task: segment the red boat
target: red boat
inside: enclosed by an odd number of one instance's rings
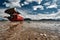
[[[7,17],[6,16],[4,17],[9,19],[7,20],[14,21],[23,21],[24,19],[20,14],[20,13],[15,11],[14,8],[10,8],[10,9],[5,10],[5,13],[9,14],[11,16]]]

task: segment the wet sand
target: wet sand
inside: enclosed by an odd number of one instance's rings
[[[5,22],[0,22],[0,40],[60,40],[60,22],[58,21],[25,21],[22,23],[18,22],[14,22],[4,21]]]

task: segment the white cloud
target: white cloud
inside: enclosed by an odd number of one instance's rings
[[[16,7],[21,7],[20,2],[19,4],[20,0],[8,0],[9,2],[10,3],[4,2],[3,4],[7,6],[5,7],[11,7],[9,8]]]
[[[33,10],[37,10],[38,7],[40,10],[44,10],[44,7],[41,5],[36,5],[38,6],[33,6]]]
[[[32,15],[28,14],[29,13],[25,10],[17,10],[21,13],[23,13],[21,15],[25,18],[29,18],[33,20],[45,19],[60,19],[60,11],[59,9],[57,13],[52,12],[54,13],[48,14],[42,14],[40,13],[36,15]]]
[[[51,4],[52,5],[50,5],[47,7],[45,8],[57,8],[57,6],[58,6],[56,2],[57,2],[57,0],[53,0]]]
[[[60,19],[60,8],[57,13],[54,13],[54,12],[50,14],[38,14],[39,19]]]
[[[24,3],[25,5],[29,4],[29,3],[25,1]]]
[[[22,6],[24,6],[23,2],[21,5]]]
[[[21,15],[25,18],[30,18],[34,20],[35,18],[35,20],[44,19],[60,19],[60,8],[57,13],[54,13],[54,12],[50,14],[42,14],[40,13],[36,15],[32,15],[28,14],[29,13],[25,10],[22,10],[18,9],[20,10],[16,9],[17,11],[21,13]],[[3,12],[7,9],[0,9],[0,17],[9,16],[8,14],[7,14]]]
[[[53,4],[47,7],[45,8],[57,8],[57,4]]]
[[[39,4],[40,4],[42,0],[26,0],[26,2],[33,2],[34,1],[38,3]]]
[[[34,0],[25,0],[28,2],[32,2]]]
[[[40,13],[36,15],[32,15],[28,14],[29,13],[25,10],[19,10],[17,8],[17,11],[19,11],[24,18],[29,18],[33,20],[36,19],[34,20],[45,19],[60,19],[60,8],[57,13],[52,12],[51,14],[42,14]]]
[[[7,9],[0,9],[0,17],[9,16],[8,14],[7,14],[3,12]]]
[[[43,3],[45,4],[43,5],[47,6],[51,5],[50,2]]]
[[[7,0],[10,2],[20,2],[22,0]]]
[[[37,1],[39,5],[42,1],[43,0],[37,0]]]

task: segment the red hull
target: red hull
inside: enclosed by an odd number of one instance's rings
[[[24,18],[22,16],[18,16],[13,18],[7,18],[11,21],[24,21]]]

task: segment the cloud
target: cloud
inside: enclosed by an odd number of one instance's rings
[[[22,6],[24,6],[23,2],[21,5]]]
[[[27,10],[18,10],[18,12],[23,13],[21,15],[25,18],[29,18],[33,20],[45,19],[60,19],[60,8],[57,13],[53,12],[50,14],[45,14],[39,13],[36,15],[32,15],[27,12]],[[33,13],[32,12],[32,14],[33,14]]]
[[[42,5],[48,6],[51,5],[50,2],[47,2]]]
[[[29,3],[25,1],[24,3],[25,5],[29,4]]]
[[[38,3],[39,4],[43,1],[41,0],[26,0],[26,2],[33,2],[34,1]]]
[[[57,4],[53,4],[47,7],[45,8],[57,8]]]
[[[53,0],[51,4],[47,7],[45,8],[57,8],[58,4],[57,6],[57,0]],[[45,5],[46,5],[46,4],[45,3]]]
[[[36,5],[38,6],[33,6],[33,10],[37,10],[39,7],[40,10],[44,10],[44,7],[41,5]]]
[[[40,13],[36,15],[30,15],[27,11],[27,10],[16,9],[16,11],[20,12],[23,17],[26,18],[31,18],[32,20],[36,19],[34,20],[45,19],[60,19],[60,8],[57,13],[52,12],[51,14],[42,14]],[[0,9],[0,17],[9,16],[8,14],[7,14],[3,12],[7,9]]]
[[[10,2],[20,2],[22,0],[7,0]]]
[[[3,4],[7,6],[5,7],[11,7],[9,8],[16,7],[21,7],[20,2],[19,4],[20,0],[6,0],[10,2],[9,3],[5,2]]]
[[[57,13],[53,12],[50,14],[40,14],[36,15],[40,18],[38,19],[60,19],[60,8]]]
[[[3,12],[7,9],[6,8],[4,9],[0,9],[0,17],[9,16],[8,14],[7,14]]]

